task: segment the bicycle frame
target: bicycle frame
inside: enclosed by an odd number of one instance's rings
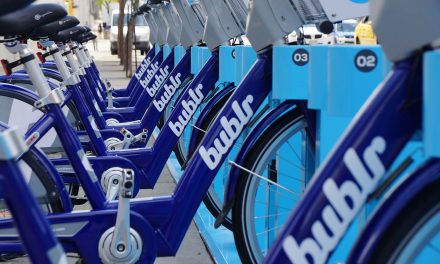
[[[172,114],[178,115],[178,119],[172,122],[172,125],[164,126],[157,138],[152,148],[144,148],[123,150],[119,150],[107,152],[107,155],[128,158],[136,167],[142,169],[134,170],[142,177],[135,177],[139,180],[140,188],[153,188],[159,177],[172,151],[180,136],[203,99],[213,88],[218,79],[219,73],[219,55],[215,51],[213,55],[182,94]],[[151,128],[156,125],[161,113],[153,104],[149,112],[152,118],[158,119],[154,122],[151,122]],[[68,165],[69,161],[65,159],[54,159],[53,162],[58,166]],[[189,64],[191,54],[187,54],[182,61],[182,66]],[[182,76],[190,69],[186,67],[181,72]],[[155,98],[162,98],[162,93],[159,93]],[[174,81],[170,78],[169,82],[171,85]],[[165,93],[167,89],[162,89],[161,92]],[[93,165],[98,158],[94,158]],[[152,128],[149,134],[153,132]]]
[[[261,54],[252,69],[231,97],[214,122],[210,130],[203,139],[199,148],[185,171],[172,196],[142,199],[132,199],[131,206],[132,228],[136,229],[144,239],[144,242],[157,241],[148,244],[148,254],[156,254],[156,243],[158,256],[170,256],[176,253],[191,222],[193,217],[217,172],[217,167],[224,161],[232,146],[245,126],[269,94],[272,81],[271,76],[272,63],[271,50],[265,54]],[[70,234],[63,234],[62,244],[67,247],[67,251],[79,251],[84,258],[92,262],[99,261],[94,244],[99,240],[99,236],[108,228],[114,225],[117,203],[109,202],[105,209],[88,212],[82,212],[71,214],[60,214],[47,216],[55,226],[62,225],[71,226],[77,224]],[[2,220],[0,233],[5,234],[0,237],[2,241],[10,241],[16,237],[11,233],[12,223]],[[181,118],[181,111],[174,111],[167,122],[166,127],[174,126]],[[171,133],[167,137],[158,138],[156,142],[163,142],[177,136]],[[20,245],[6,242],[9,252],[15,245],[15,250],[20,251]],[[181,102],[189,98],[182,95],[178,109],[182,110]],[[218,60],[217,52],[209,61]],[[199,83],[200,73],[195,79],[193,83]],[[1,251],[5,250],[6,246],[2,243]],[[150,260],[150,255],[146,256],[144,251],[144,257]],[[84,241],[89,241],[86,246]]]
[[[306,261],[306,254],[316,262],[323,263],[328,259],[369,195],[388,170],[396,157],[417,130],[421,128],[421,102],[416,99],[421,97],[422,78],[421,67],[418,67],[416,78],[411,78],[417,58],[396,63],[393,70],[381,86],[377,89],[358,113],[346,132],[314,176],[303,197],[296,207],[279,237],[276,240],[268,254],[265,263],[282,263]],[[395,210],[390,209],[379,216],[385,218]],[[439,175],[427,174],[430,180],[437,179]],[[382,227],[377,227],[376,232],[383,232]],[[375,240],[379,234],[375,232]]]
[[[190,75],[191,55],[190,51],[187,52],[182,59],[171,72],[168,77],[158,89],[156,94],[151,98],[151,102],[141,119],[139,123],[129,124],[116,124],[108,129],[101,129],[100,131],[104,136],[104,138],[109,138],[115,128],[120,128],[124,127],[134,134],[140,134],[145,128],[148,132],[146,140],[149,139],[161,117],[164,109],[169,103],[174,94],[181,88],[181,83]],[[79,132],[79,135],[85,135],[87,132]],[[106,134],[110,132],[110,135]]]
[[[133,95],[127,99],[129,102],[129,106],[120,108],[108,109],[104,101],[100,99],[96,82],[90,68],[86,68],[86,76],[87,83],[92,84],[90,90],[97,101],[101,111],[104,112],[113,112],[121,114],[122,118],[121,122],[137,120],[140,119],[145,112],[152,98],[145,90],[151,89],[155,82],[160,82],[159,77],[163,83],[174,66],[174,52],[171,52],[162,63],[163,52],[161,50],[154,58],[140,81],[133,89]],[[154,76],[147,76],[147,72],[154,72]]]
[[[127,151],[102,152],[103,157],[95,157],[89,159],[98,175],[100,175],[109,168],[114,167],[130,168],[135,171],[137,188],[153,188],[159,177],[162,170],[178,139],[173,131],[171,127],[165,127],[161,132],[153,149],[134,149]],[[218,54],[216,53],[198,75],[185,91],[180,102],[174,111],[179,113],[183,113],[184,117],[188,122],[193,113],[194,101],[199,95],[196,90],[200,86],[204,87],[199,91],[204,98],[211,90],[218,78]],[[31,146],[35,145],[54,125],[58,132],[66,130],[71,130],[55,108],[48,107],[47,112],[27,133],[27,137],[34,135],[38,135]],[[52,161],[60,170],[72,163],[71,156],[76,157],[79,149],[71,148],[65,150],[69,159],[53,159]],[[189,74],[190,53],[188,53],[182,60],[180,65],[177,70],[181,69],[182,76]],[[88,127],[89,134],[93,137],[92,142],[97,142],[101,140],[99,136],[101,134],[92,126]],[[101,207],[103,202],[100,196],[96,197],[95,193],[90,193],[91,199],[96,199],[95,206]],[[62,142],[71,142],[75,141],[72,135],[67,135],[64,133],[60,136]],[[159,119],[161,114],[153,105],[150,112],[152,118]],[[79,176],[80,183],[85,180],[87,184],[87,174],[82,175],[74,170]],[[79,87],[75,86],[69,86],[74,96]],[[90,114],[86,117],[81,117],[90,122]],[[74,178],[67,179],[69,182],[76,183]],[[150,125],[153,129],[157,122],[151,122]],[[117,135],[117,130],[106,131]],[[93,184],[89,183],[90,190],[94,190]],[[76,164],[77,168],[81,168],[81,164]],[[174,83],[170,77],[169,84]],[[160,92],[168,92],[165,88]],[[70,169],[63,173],[69,174]],[[159,99],[163,93],[158,93]],[[179,125],[185,126],[182,121]],[[80,99],[77,103],[81,104]],[[34,94],[29,91],[28,94]],[[81,112],[87,112],[86,109]]]

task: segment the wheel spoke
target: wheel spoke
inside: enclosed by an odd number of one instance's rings
[[[259,178],[284,190],[295,195],[300,196],[301,194],[295,192],[273,181],[262,176],[247,169],[236,163],[232,161],[230,161],[228,162],[234,166],[238,167],[238,168],[247,172]]]

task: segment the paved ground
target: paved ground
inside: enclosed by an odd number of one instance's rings
[[[176,257],[158,258],[155,263],[162,264],[172,264],[177,263],[188,264],[192,264],[196,263],[201,264],[209,264],[214,263],[194,223],[193,222],[178,252]],[[117,56],[110,55],[109,43],[108,40],[98,40],[98,50],[94,52],[93,45],[89,45],[89,49],[94,57],[101,71],[102,75],[110,81],[114,87],[123,87],[127,85],[130,79],[125,78],[125,73],[119,63]],[[169,170],[165,168],[154,190],[142,191],[141,190],[140,197],[157,196],[171,194],[176,184],[170,174]],[[6,263],[29,263],[29,259],[21,258]],[[70,263],[75,263],[77,259],[72,257],[68,259]],[[87,206],[76,209],[78,210],[83,210],[88,208]],[[138,51],[138,59],[141,60],[142,56],[141,57]]]

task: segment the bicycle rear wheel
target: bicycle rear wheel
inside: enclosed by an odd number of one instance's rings
[[[238,178],[236,196],[232,210],[232,220],[235,241],[242,263],[261,263],[263,259],[301,195],[310,179],[314,169],[314,145],[310,139],[310,132],[306,121],[299,108],[294,108],[283,115],[265,131],[246,158]]]

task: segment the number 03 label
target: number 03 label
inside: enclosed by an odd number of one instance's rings
[[[303,49],[299,48],[301,49],[297,49],[292,55],[292,59],[295,64],[299,66],[305,66],[309,61],[309,53],[307,50]]]

